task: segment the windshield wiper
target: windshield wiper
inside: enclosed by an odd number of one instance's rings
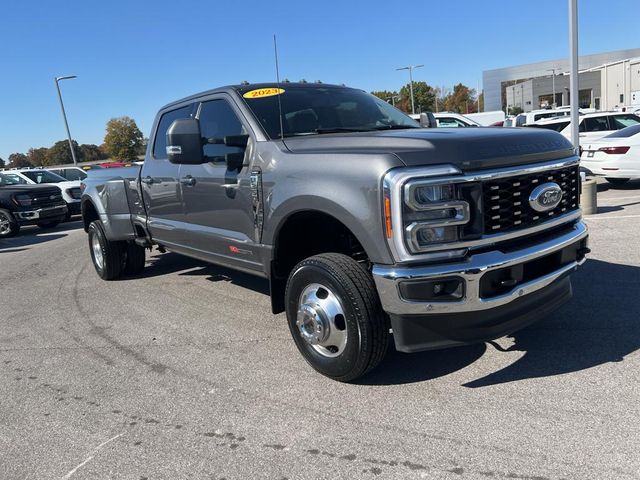
[[[408,125],[382,125],[384,126],[379,126],[374,128],[373,130],[389,130],[408,129],[412,129],[421,128],[419,127]]]

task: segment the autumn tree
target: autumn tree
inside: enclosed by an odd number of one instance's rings
[[[142,133],[137,126],[134,120],[129,117],[125,116],[124,117],[114,118],[107,122],[106,133],[104,140],[104,147],[111,158],[119,160],[135,160],[142,150],[143,144],[143,137]]]
[[[83,161],[93,161],[106,159],[107,155],[100,149],[100,147],[94,144],[82,144],[79,148],[80,155]]]
[[[475,90],[468,87],[460,83],[455,85],[452,92],[445,98],[444,106],[447,111],[455,112],[463,114],[476,112],[477,108],[475,100]]]
[[[30,162],[34,166],[42,166],[49,165],[48,161],[49,161],[48,155],[49,149],[45,147],[39,148],[30,148],[27,153],[27,156]]]
[[[9,167],[14,168],[33,167],[33,166],[26,155],[22,153],[11,153],[8,158],[9,163]]]
[[[73,163],[72,153],[67,140],[60,140],[48,149],[48,161],[47,165],[60,165]],[[79,147],[76,141],[72,140],[73,146],[78,161],[82,161]]]

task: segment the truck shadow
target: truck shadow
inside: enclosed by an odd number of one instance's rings
[[[583,370],[611,362],[619,362],[640,348],[640,305],[637,301],[637,293],[640,289],[640,267],[590,260],[573,276],[574,298],[553,314],[537,323],[512,335],[513,345],[504,350],[494,343],[498,350],[506,352],[521,351],[524,355],[504,369],[464,384],[467,388],[476,388],[527,379],[565,374]],[[401,384],[428,380],[450,374],[471,364],[486,352],[486,344],[409,355],[393,352],[382,366],[361,380],[363,384]]]
[[[600,193],[609,190],[636,190],[640,189],[640,180],[633,180],[621,185],[613,185],[605,181],[601,183],[599,182],[597,186],[597,192]]]
[[[145,278],[166,275],[172,273],[177,273],[182,276],[206,276],[208,281],[217,282],[228,282],[261,293],[265,295],[269,295],[269,285],[267,280],[259,277],[223,267],[205,263],[202,261],[173,253],[166,253],[161,255],[155,255],[151,257],[145,269],[139,276],[139,278]]]
[[[65,232],[82,228],[82,222],[80,220],[62,223],[53,228],[45,229],[35,226],[23,226],[17,236],[0,240],[0,253],[7,253],[25,250],[30,246],[59,239],[67,236]]]

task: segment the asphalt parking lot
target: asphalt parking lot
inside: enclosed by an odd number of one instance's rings
[[[95,275],[80,222],[64,224],[49,232],[27,227],[19,237],[0,241],[0,479],[108,478],[141,479],[330,479],[342,478],[617,479],[640,478],[640,246],[640,180],[614,190],[600,183],[599,214],[587,217],[593,253],[574,279],[574,299],[559,311],[527,329],[492,343],[411,355],[392,352],[382,367],[355,385],[340,384],[316,374],[305,363],[292,342],[283,315],[271,316],[265,281],[170,254],[152,254],[142,277],[104,283]]]

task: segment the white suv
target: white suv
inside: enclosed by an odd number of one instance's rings
[[[597,112],[580,115],[579,120],[579,134],[581,146],[599,139],[616,131],[633,125],[640,124],[640,116],[632,113],[620,112]],[[560,133],[567,138],[571,140],[571,130],[570,117],[566,116],[541,120],[531,124],[527,125],[527,127],[541,128],[554,130]]]
[[[73,215],[77,215],[81,213],[81,196],[80,181],[68,181],[64,178],[52,172],[42,169],[25,169],[21,170],[13,170],[3,171],[3,174],[21,184],[53,184],[59,187],[62,193],[62,196],[67,205],[67,221]]]

